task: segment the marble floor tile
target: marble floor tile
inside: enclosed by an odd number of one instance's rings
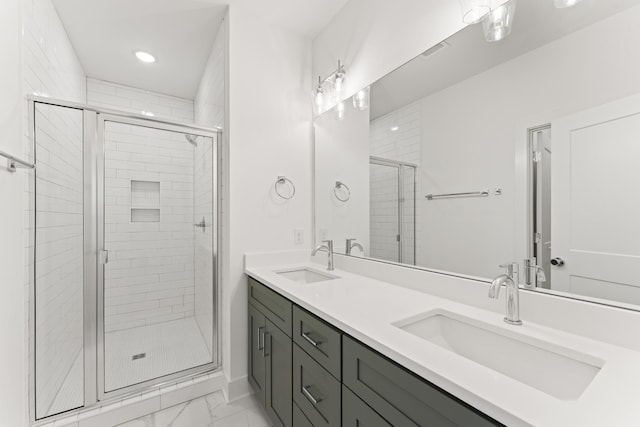
[[[120,427],[271,427],[265,413],[254,396],[250,396],[228,404],[225,400],[221,391],[200,398],[156,412],[146,416],[120,425]]]

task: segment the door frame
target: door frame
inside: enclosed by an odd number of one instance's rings
[[[527,222],[527,259],[536,259],[536,265],[538,265],[536,229],[537,229],[537,209],[538,201],[536,171],[536,159],[535,134],[540,131],[551,130],[551,123],[548,123],[527,129]],[[526,286],[526,279],[528,272],[523,271],[521,276],[525,278],[525,286],[532,288],[539,288],[537,280],[530,286]]]

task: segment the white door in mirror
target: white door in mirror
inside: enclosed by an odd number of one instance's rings
[[[640,284],[637,279],[640,265],[640,194],[638,187],[640,180],[640,95],[635,95],[552,122],[552,180],[551,220],[552,252],[551,283],[553,289],[594,297],[640,305]]]

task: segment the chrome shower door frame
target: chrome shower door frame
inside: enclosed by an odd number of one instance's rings
[[[221,367],[220,340],[221,311],[219,305],[220,300],[221,262],[219,254],[221,199],[220,191],[221,173],[222,131],[188,124],[176,123],[129,113],[44,97],[28,95],[26,100],[28,117],[28,140],[34,150],[36,129],[35,116],[36,105],[41,104],[80,110],[83,114],[83,217],[83,299],[84,405],[60,413],[38,418],[36,412],[35,344],[36,330],[35,290],[36,282],[34,271],[28,271],[29,323],[29,420],[32,425],[48,424],[58,418],[120,400],[128,395],[134,395],[185,379],[216,370]],[[99,253],[104,247],[104,121],[111,121],[212,138],[213,150],[212,176],[214,181],[212,199],[214,204],[212,230],[213,306],[212,362],[196,367],[139,383],[107,393],[104,389],[104,268],[99,262]],[[35,174],[32,178],[34,187],[29,202],[33,208],[29,222],[34,225],[34,229],[29,231],[29,244],[34,244],[29,254],[35,264],[36,248],[33,240],[35,235]],[[37,162],[34,151],[31,159]]]
[[[104,201],[105,193],[105,126],[106,122],[118,123],[211,138],[214,145],[213,154],[213,175],[215,180],[213,200],[218,203],[219,166],[218,166],[220,145],[218,140],[219,132],[191,126],[157,121],[109,113],[98,114],[97,123],[97,149],[99,153],[97,164],[97,247],[96,256],[105,250],[105,217],[104,213],[105,205]],[[111,391],[105,391],[105,339],[104,295],[105,285],[105,266],[97,261],[97,359],[97,400],[102,401],[136,393],[143,389],[174,382],[182,378],[210,371],[219,367],[219,361],[218,324],[213,329],[215,336],[211,338],[214,346],[212,362],[185,370],[145,381]],[[218,322],[219,278],[218,235],[219,236],[218,212],[214,212],[212,225],[213,235],[213,267],[216,271],[213,276],[216,280],[214,294],[214,320]]]

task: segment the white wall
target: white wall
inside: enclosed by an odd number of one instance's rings
[[[27,313],[25,291],[23,285],[23,251],[17,250],[23,243],[23,230],[15,224],[21,224],[23,219],[23,188],[26,183],[26,176],[23,171],[10,175],[4,168],[4,160],[0,165],[0,233],[3,237],[0,241],[0,283],[4,292],[0,301],[0,339],[3,349],[0,353],[0,375],[3,384],[0,388],[0,410],[3,422],[11,426],[25,425],[27,418],[27,342],[25,338]],[[21,5],[19,1],[2,1],[0,5],[0,55],[3,65],[0,70],[0,150],[20,154],[23,147],[21,123],[23,111],[22,107],[21,38]]]
[[[347,72],[344,94],[349,97],[361,88],[367,86],[437,43],[447,38],[465,26],[461,20],[459,2],[450,0],[397,0],[392,2],[384,0],[351,0],[344,7],[313,41],[313,75],[316,80],[318,75],[326,76],[335,68],[336,60],[341,60],[345,65]]]
[[[143,112],[152,113],[154,118],[170,120],[185,123],[194,123],[194,101],[164,94],[91,78],[87,78],[87,89],[86,104],[94,106],[139,114]]]
[[[310,41],[291,32],[271,25],[253,11],[239,7],[229,9],[229,85],[230,107],[229,124],[225,126],[228,153],[222,154],[229,159],[229,168],[224,172],[229,183],[224,195],[227,205],[223,207],[226,214],[228,252],[224,267],[223,312],[223,359],[225,375],[232,381],[228,394],[234,395],[247,389],[247,304],[246,277],[243,273],[243,257],[246,252],[268,251],[294,248],[294,228],[304,231],[305,243],[297,248],[310,248],[311,234],[311,161]],[[278,175],[285,175],[296,184],[297,196],[285,204],[274,194],[273,187]]]
[[[335,252],[346,253],[345,240],[353,237],[364,247],[366,256],[370,254],[369,231],[369,110],[359,111],[347,104],[345,117],[342,121],[336,119],[335,109],[327,112],[316,118],[314,123],[315,135],[315,203],[316,243],[323,239],[322,234],[326,234],[325,239],[333,240]],[[335,183],[338,179],[349,187],[352,197],[346,202],[339,201],[334,194]],[[338,189],[338,195],[343,198],[348,194]],[[359,249],[354,249],[353,255],[362,255]]]

